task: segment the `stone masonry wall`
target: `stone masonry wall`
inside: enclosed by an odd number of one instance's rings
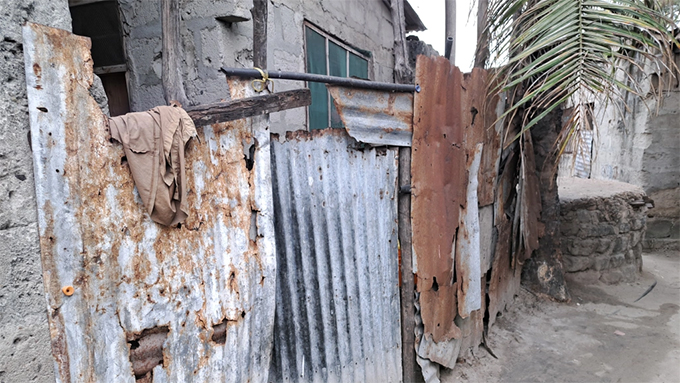
[[[608,195],[580,195],[575,198],[561,198],[561,226],[563,259],[566,271],[588,282],[600,281],[609,284],[634,281],[642,272],[642,241],[646,227],[646,210],[644,199],[645,194],[640,190],[631,190]]]

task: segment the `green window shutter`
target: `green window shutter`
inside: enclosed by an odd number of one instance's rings
[[[354,77],[368,80],[368,61],[352,53],[349,53],[349,77]]]
[[[324,129],[328,127],[328,99],[329,95],[324,83],[307,82],[311,93],[312,102],[309,108],[309,129]],[[306,35],[307,73],[326,75],[326,49],[325,45],[326,41],[324,37],[318,33],[306,27],[305,30]]]
[[[347,51],[343,48],[329,40],[328,63],[329,61],[329,74],[332,76],[347,77]],[[343,125],[336,108],[331,98],[331,103],[330,107],[331,113],[331,127],[336,128],[342,128]]]

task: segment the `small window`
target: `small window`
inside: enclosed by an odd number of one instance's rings
[[[101,79],[108,99],[110,116],[121,115],[130,112],[126,75],[127,67],[120,23],[118,5],[116,1],[80,1],[70,0],[70,10],[72,18],[73,33],[91,38],[92,44],[91,52],[94,65],[94,71]]]
[[[368,80],[368,65],[369,55],[352,48],[334,39],[316,28],[305,25],[307,73],[344,77],[349,77]],[[311,92],[312,102],[309,108],[309,129],[324,129],[329,127],[338,128],[344,127],[324,83],[309,82],[308,85]]]

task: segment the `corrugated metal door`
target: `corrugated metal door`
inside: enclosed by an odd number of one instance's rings
[[[144,212],[119,145],[110,142],[104,117],[88,90],[93,80],[89,40],[64,31],[28,23],[24,29],[24,36],[32,143],[39,214],[40,241],[53,351],[58,382],[134,382],[136,377],[155,382],[254,382],[267,380],[271,357],[275,288],[275,257],[268,131],[252,131],[246,120],[199,128],[199,140],[190,144],[187,151],[189,218],[179,227],[164,227],[152,222]],[[254,165],[250,171],[244,162],[244,143],[255,142]]]
[[[286,139],[272,139],[272,165],[278,269],[274,359],[275,381],[311,382],[399,382],[402,376],[397,235],[397,190],[398,148],[368,148],[352,139],[344,129],[329,129],[321,131],[289,133]]]

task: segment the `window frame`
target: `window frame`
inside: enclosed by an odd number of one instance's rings
[[[336,37],[323,30],[307,20],[304,19],[302,31],[305,59],[304,58],[305,73],[309,73],[307,58],[307,38],[305,28],[308,28],[322,36],[325,40],[325,54],[326,74],[330,73],[329,56],[329,40],[347,51],[367,61],[367,81],[372,81],[374,77],[373,66],[373,56],[364,54]],[[328,94],[327,104],[328,116],[328,125],[326,128],[331,128],[332,115],[331,110],[332,97]],[[311,132],[310,120],[311,122],[309,105],[306,109],[307,130]],[[345,63],[348,75],[349,73],[349,54],[347,53]],[[305,86],[309,88],[309,82],[305,81]]]
[[[129,112],[133,112],[132,105],[132,95],[130,89],[130,71],[128,65],[129,61],[127,49],[127,43],[122,22],[124,15],[119,0],[68,0],[69,12],[71,8],[98,3],[109,2],[116,3],[116,7],[118,11],[118,18],[124,63],[105,66],[93,66],[93,73],[97,75],[102,75],[118,73],[124,73],[125,81],[127,104]]]

